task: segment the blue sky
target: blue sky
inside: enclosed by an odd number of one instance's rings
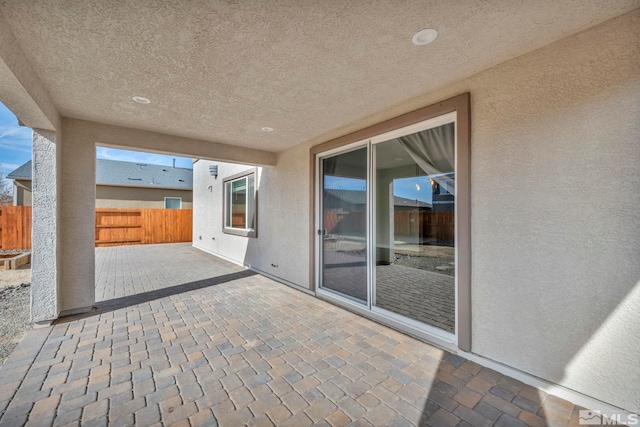
[[[187,158],[174,156],[132,151],[116,149],[101,147],[97,147],[97,158],[112,160],[119,160],[132,162],[172,166],[172,160],[176,158],[176,167],[192,169],[192,162],[191,158]]]
[[[31,159],[31,154],[32,132],[30,128],[19,126],[17,119],[11,111],[0,102],[0,173],[6,175],[18,167]],[[190,158],[186,158],[173,156],[98,147],[97,150],[97,158],[163,165],[171,166],[174,158],[176,159],[176,166],[192,169],[192,162]]]
[[[432,203],[432,188],[428,176],[417,177],[398,179],[394,180],[394,195],[405,198],[414,200],[416,199],[423,202]]]
[[[0,173],[5,175],[31,159],[31,147],[32,133],[30,128],[20,127],[16,118],[10,110],[0,103]]]

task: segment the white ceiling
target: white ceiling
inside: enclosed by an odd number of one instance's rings
[[[542,0],[531,1],[435,0],[322,0],[186,1],[174,0],[84,1],[0,0],[1,9],[15,36],[63,116],[72,117],[255,148],[278,151],[342,127],[473,74],[639,7],[638,0]],[[432,45],[418,47],[411,43],[412,34],[424,28],[436,28],[440,35]],[[152,99],[151,105],[139,105],[130,100],[134,94]],[[274,127],[274,133],[260,132],[262,126]]]

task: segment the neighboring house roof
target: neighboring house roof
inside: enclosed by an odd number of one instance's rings
[[[356,205],[361,204],[366,204],[366,199],[367,199],[365,191],[352,190],[332,189],[324,189],[325,193],[343,201]]]
[[[103,185],[133,187],[158,188],[166,188],[184,190],[191,190],[193,185],[193,171],[190,169],[157,165],[101,159],[96,159],[96,185]],[[7,175],[7,178],[17,180],[32,180],[32,162],[29,161]]]
[[[366,204],[366,191],[346,190],[342,190],[324,189],[325,193],[344,201],[355,205],[360,204]],[[402,206],[422,208],[430,208],[433,206],[429,203],[413,199],[409,199],[397,196],[394,196],[394,206]]]
[[[394,205],[397,206],[403,206],[423,208],[432,208],[432,204],[414,199],[409,199],[401,197],[395,196],[394,197]]]
[[[19,167],[7,175],[5,177],[9,179],[30,180],[32,179],[32,163],[30,159],[29,161]]]

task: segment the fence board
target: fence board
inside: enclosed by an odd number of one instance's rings
[[[192,210],[97,208],[96,213],[96,225],[95,234],[96,246],[106,246],[163,243],[189,242],[192,238]],[[434,238],[440,241],[454,241],[454,212],[410,211],[396,211],[394,215],[395,234],[402,236],[419,236],[425,238]],[[32,208],[28,206],[1,206],[0,211],[0,250],[31,250]],[[346,213],[328,210],[324,212],[325,226],[329,233],[339,233],[341,225],[345,230],[363,230],[366,223],[364,212],[352,212]]]
[[[395,210],[394,215],[394,230],[396,235],[403,236],[418,236],[422,238],[432,238],[440,241],[453,242],[455,235],[455,213],[452,211],[420,211],[416,210],[408,211]]]
[[[455,215],[453,211],[429,211],[407,210],[394,210],[394,232],[396,236],[410,237],[408,236],[419,237],[422,239],[432,239],[443,242],[453,242],[455,235]],[[366,212],[362,211],[357,211],[345,212],[329,209],[324,211],[323,215],[325,228],[329,234],[333,233],[338,234],[342,232],[364,232],[366,227]]]
[[[0,248],[3,250],[26,250],[31,248],[31,231],[32,227],[31,218],[32,208],[29,206],[0,206]]]
[[[135,209],[108,209],[98,208],[96,212],[96,247],[105,246],[126,245],[189,242],[192,238],[192,210],[182,209],[149,209],[145,208]]]
[[[96,219],[95,241],[97,247],[138,244],[142,243],[141,234],[141,214],[140,209],[110,209],[98,208],[95,213]]]
[[[143,244],[189,242],[192,238],[192,210],[164,209],[135,209],[97,208],[95,214],[96,223],[95,232],[95,243],[97,247],[109,246]],[[28,206],[1,206],[0,211],[0,250],[26,250],[31,249],[32,218],[32,208]]]

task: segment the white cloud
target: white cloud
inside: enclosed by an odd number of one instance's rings
[[[22,127],[0,124],[0,148],[6,153],[10,151],[31,152],[32,138],[31,133],[32,133],[31,129]]]
[[[18,134],[20,131],[20,129],[18,128],[13,128],[15,129],[11,129],[7,130],[0,134],[0,138],[3,138],[7,136]]]
[[[16,169],[21,165],[7,163],[4,163],[0,164],[0,173],[4,176],[5,176]]]
[[[11,151],[16,152],[31,153],[31,145],[27,146],[20,144],[16,144],[9,142],[5,142],[0,140],[0,150],[7,152]]]
[[[17,126],[4,125],[0,125],[0,139],[8,140],[23,145],[31,145],[32,140],[31,136],[32,132],[30,128],[21,127]]]

